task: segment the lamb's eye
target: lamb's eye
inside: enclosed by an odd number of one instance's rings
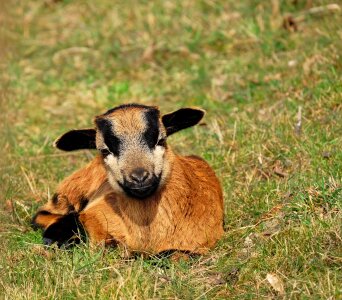
[[[108,156],[111,152],[107,149],[101,149],[100,151],[103,157],[104,157]]]
[[[166,144],[166,138],[161,138],[157,143],[156,145],[161,146],[163,146],[163,148]]]

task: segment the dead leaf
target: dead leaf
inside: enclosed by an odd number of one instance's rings
[[[265,231],[263,232],[262,233],[263,236],[268,237],[274,236],[276,234],[280,232],[281,228],[281,226],[279,218],[275,218],[264,222]]]
[[[12,212],[14,208],[13,207],[13,202],[9,200],[6,200],[5,207],[6,210],[10,212]]]
[[[244,241],[244,246],[247,248],[252,248],[254,245],[254,243],[252,239],[254,235],[252,234],[251,234],[247,236]]]
[[[182,260],[184,261],[188,261],[190,257],[189,256],[188,254],[177,251],[173,253],[170,258],[172,262],[178,262]]]
[[[267,83],[271,81],[277,81],[281,80],[282,76],[282,74],[280,73],[276,73],[274,74],[270,74],[265,76],[263,80]]]
[[[274,173],[278,176],[282,178],[284,178],[288,176],[288,174],[282,171],[279,167],[275,167],[274,169]]]
[[[276,274],[272,273],[268,273],[266,277],[267,280],[275,291],[277,291],[280,295],[284,295],[285,291],[284,290],[284,286],[282,281]]]
[[[153,43],[149,45],[145,50],[142,55],[142,61],[148,62],[146,61],[152,61],[154,58],[155,53],[157,49],[157,47],[155,43]]]
[[[298,31],[298,20],[297,20],[291,15],[286,15],[283,20],[283,28],[291,32],[293,32]]]
[[[322,156],[323,158],[328,159],[331,157],[331,152],[327,151],[323,151]]]
[[[237,282],[239,275],[239,270],[240,272],[239,268],[235,267],[234,267],[226,274],[225,279],[229,284],[233,284]]]
[[[157,276],[162,283],[168,283],[172,281],[172,280],[169,276],[163,275],[157,275]]]
[[[212,273],[205,277],[205,283],[209,284],[211,286],[221,285],[226,283],[226,281],[223,277],[222,274],[218,273]]]
[[[285,204],[281,203],[273,207],[268,211],[264,214],[262,216],[257,224],[258,224],[264,221],[274,218],[280,214],[281,213],[281,209],[285,206],[283,205]]]

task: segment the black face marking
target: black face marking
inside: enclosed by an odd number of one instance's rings
[[[85,231],[83,227],[78,218],[78,214],[74,213],[65,216],[60,219],[55,223],[51,225],[44,231],[43,236],[43,243],[46,245],[50,245],[57,242],[58,247],[64,246],[68,247],[72,244],[78,244],[85,239]]]
[[[96,121],[97,126],[104,138],[104,141],[107,146],[108,147],[110,152],[112,152],[115,156],[119,156],[120,148],[120,141],[118,137],[114,135],[112,128],[112,124],[109,120],[102,118],[97,118]]]
[[[149,109],[149,110],[145,112],[145,118],[147,123],[147,127],[143,135],[144,140],[147,144],[150,149],[153,149],[156,145],[158,141],[159,133],[159,111],[156,109]]]
[[[105,113],[102,115],[106,116],[118,110],[128,108],[136,108],[147,109],[151,109],[151,107],[149,106],[144,105],[140,104],[133,103],[131,104],[126,104],[118,106],[109,110]]]

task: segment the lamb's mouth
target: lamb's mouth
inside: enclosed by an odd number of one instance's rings
[[[118,182],[119,186],[123,189],[127,196],[138,199],[144,199],[152,195],[158,188],[160,181],[161,176],[156,176],[154,175],[150,180],[143,185],[130,182],[128,180],[124,180],[124,182],[122,183]]]

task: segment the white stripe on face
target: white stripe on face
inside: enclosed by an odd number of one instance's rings
[[[108,168],[107,168],[109,171],[110,180],[113,181],[118,181],[122,183],[124,180],[123,176],[120,170],[118,158],[116,157],[111,153],[104,158],[104,161]]]
[[[155,167],[154,169],[155,175],[159,176],[163,169],[164,163],[164,158],[165,148],[161,146],[156,146],[153,152],[153,159]]]

